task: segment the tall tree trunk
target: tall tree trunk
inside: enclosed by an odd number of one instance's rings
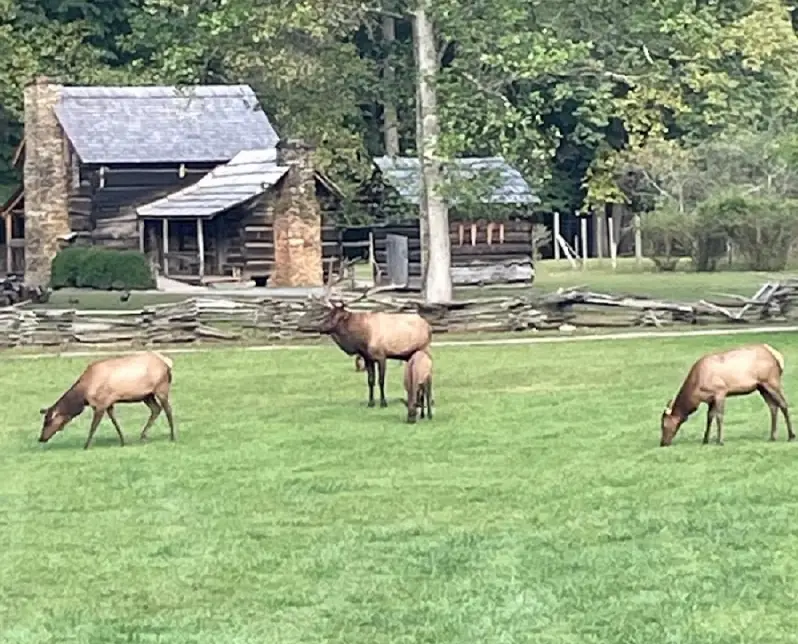
[[[428,220],[426,216],[428,206],[427,202],[425,184],[422,173],[419,188],[419,214],[421,289],[425,289],[427,274],[427,269],[429,265]],[[420,83],[416,81],[415,94],[415,108],[416,126],[415,137],[417,157],[421,164],[423,159],[421,148],[424,137],[421,103]],[[414,50],[414,58],[417,62],[419,58],[418,47],[419,41],[417,22],[414,18],[412,22],[412,39]]]
[[[385,151],[388,156],[393,157],[398,156],[400,151],[399,144],[399,128],[396,104],[394,100],[395,92],[395,72],[393,58],[393,47],[395,39],[395,19],[390,16],[382,16],[382,28],[383,38],[387,51],[383,66],[383,126]]]
[[[441,194],[442,177],[442,166],[438,151],[440,129],[439,122],[436,80],[438,69],[438,60],[434,27],[428,14],[429,0],[419,0],[417,7],[413,12],[414,24],[414,40],[416,59],[418,118],[417,146],[421,163],[422,195],[420,206],[420,217],[427,222],[428,260],[424,270],[425,274],[424,288],[426,301],[432,303],[449,302],[452,298],[451,263],[448,214],[448,208]]]

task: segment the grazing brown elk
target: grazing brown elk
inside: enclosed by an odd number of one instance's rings
[[[708,407],[706,427],[702,442],[707,445],[713,418],[717,426],[717,444],[723,445],[722,425],[726,398],[748,394],[758,391],[769,407],[771,418],[770,440],[776,440],[778,412],[784,414],[790,442],[795,439],[788,411],[788,405],[781,383],[784,366],[784,358],[780,353],[767,344],[754,344],[704,355],[693,364],[675,398],[668,403],[661,417],[661,446],[669,446],[681,426],[687,419],[704,402]]]
[[[87,405],[93,409],[94,413],[84,449],[88,449],[98,425],[104,414],[108,414],[118,434],[120,445],[124,446],[124,438],[114,412],[114,405],[118,403],[144,402],[150,410],[151,415],[141,431],[141,440],[147,440],[147,432],[163,408],[169,424],[171,441],[176,439],[171,407],[169,401],[173,364],[170,359],[156,352],[143,352],[135,354],[98,360],[90,363],[78,379],[51,407],[40,410],[44,417],[39,442],[45,443],[56,433],[61,430],[74,418],[81,414]]]
[[[429,323],[417,313],[364,312],[350,311],[346,307],[381,290],[388,290],[389,286],[365,290],[359,297],[347,302],[331,302],[327,294],[322,301],[328,310],[314,329],[329,336],[347,355],[360,357],[367,372],[369,393],[368,406],[374,407],[375,370],[379,373],[380,407],[387,407],[385,392],[386,363],[388,359],[407,361],[417,351],[427,349],[430,345],[432,333]],[[354,361],[356,370],[360,370],[358,359]]]
[[[415,423],[419,408],[421,418],[425,419],[425,402],[428,418],[432,420],[432,359],[427,350],[420,350],[415,352],[407,362],[405,367],[404,384],[407,396],[406,404],[407,408],[407,423]]]

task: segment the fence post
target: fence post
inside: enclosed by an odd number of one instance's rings
[[[587,270],[588,250],[587,223],[587,217],[584,213],[580,218],[581,237],[582,255],[582,269]]]
[[[560,249],[559,245],[558,240],[560,236],[560,217],[559,212],[553,212],[553,224],[554,230],[553,239],[555,240],[554,247],[554,259],[559,261],[560,257]]]
[[[634,234],[635,254],[636,264],[639,268],[642,264],[642,245],[641,224],[640,215],[635,213],[634,218]]]

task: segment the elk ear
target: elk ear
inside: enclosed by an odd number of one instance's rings
[[[407,406],[407,400],[405,399],[401,399],[401,401],[406,408]]]
[[[39,412],[41,415],[45,415],[47,413],[47,409],[45,408],[41,408],[39,411]]]

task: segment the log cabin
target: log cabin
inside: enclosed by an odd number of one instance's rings
[[[444,169],[446,184],[444,196],[449,203],[451,266],[452,277],[454,285],[531,282],[534,278],[532,228],[535,208],[542,201],[532,190],[521,174],[501,157],[467,157],[456,159]],[[418,215],[421,187],[420,167],[417,157],[380,157],[375,159],[375,172],[367,191],[380,202],[376,210],[383,215],[382,220],[370,228],[374,256],[373,271],[376,282],[394,281],[395,268],[388,266],[389,242],[397,236],[407,238],[407,265],[404,271],[411,282],[419,281],[422,273],[421,236]]]
[[[249,85],[102,87],[63,86],[41,76],[24,90],[25,134],[15,159],[23,174],[23,184],[2,208],[6,272],[23,267],[26,284],[47,285],[52,259],[65,243],[146,251],[158,273],[192,281],[229,276],[282,286],[317,285],[323,281],[323,251],[334,257],[339,254],[333,244],[323,250],[322,216],[339,202],[340,190],[312,166],[313,147],[298,141],[281,141]]]

